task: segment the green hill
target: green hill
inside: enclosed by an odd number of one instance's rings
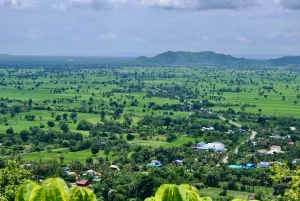
[[[243,67],[252,66],[262,66],[260,65],[269,66],[292,65],[300,65],[300,56],[292,56],[284,57],[276,59],[264,60],[257,60],[253,59],[237,58],[230,55],[220,54],[215,53],[210,51],[198,52],[182,52],[184,51],[176,52],[169,51],[160,54],[151,58],[147,57],[139,57],[130,62],[133,64],[144,66],[182,66],[186,65],[187,66],[210,65],[233,66]]]

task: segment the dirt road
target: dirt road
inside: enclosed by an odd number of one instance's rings
[[[257,132],[255,131],[251,131],[251,135],[246,141],[250,140],[249,139],[253,141],[255,138],[257,134]],[[222,162],[226,164],[227,163],[228,163],[229,156],[227,154],[222,160]],[[240,128],[243,127],[239,124],[230,120],[229,123],[238,127]],[[238,150],[239,146],[237,147],[236,148],[233,153],[237,154],[238,152]],[[220,119],[224,121],[226,120],[224,117],[220,116],[219,117]]]

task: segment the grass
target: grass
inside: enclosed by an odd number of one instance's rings
[[[43,125],[45,126],[45,130],[48,130],[49,128],[47,124],[47,121],[54,121],[56,125],[56,126],[51,129],[59,130],[59,125],[58,127],[59,122],[55,122],[55,116],[59,114],[59,115],[63,116],[63,113],[67,113],[70,117],[70,112],[65,112],[55,111],[54,110],[55,115],[53,119],[51,116],[51,112],[53,112],[53,111],[43,110],[32,110],[29,112],[25,112],[17,114],[14,118],[12,118],[8,115],[0,115],[3,117],[7,117],[9,126],[5,126],[3,121],[0,125],[0,132],[5,132],[9,127],[13,127],[14,131],[18,133],[19,132],[23,130],[29,130],[30,127],[38,126]],[[82,113],[77,113],[77,121],[78,122],[83,119],[87,120],[95,124],[100,121],[100,115],[98,114]],[[86,132],[78,131],[76,130],[77,126],[77,123],[76,122],[76,124],[72,122],[71,118],[68,118],[70,130],[78,132],[82,132],[84,134],[88,133]],[[25,120],[24,116],[29,114],[31,115],[35,115],[35,120],[33,121],[29,121]]]
[[[150,146],[155,147],[159,147],[161,146],[166,148],[169,147],[177,147],[182,145],[188,142],[194,142],[194,139],[189,137],[183,136],[179,136],[175,141],[171,142],[169,142],[165,141],[165,137],[161,138],[162,137],[154,137],[154,139],[146,140],[141,140],[137,139],[137,140],[128,141],[129,144],[134,145]],[[157,141],[156,139],[158,138],[159,140]]]
[[[210,197],[215,199],[223,196],[219,196],[219,193],[223,190],[219,188],[215,188],[209,187],[207,188],[200,189],[200,195],[203,197]],[[250,192],[242,191],[228,190],[227,192],[227,196],[231,196],[237,199],[241,199],[248,200],[248,196],[254,193]],[[265,187],[256,187],[255,189],[255,193],[259,192],[257,191],[263,191],[261,192],[266,193],[266,197],[271,197],[273,201],[276,198],[272,195],[273,189],[271,188],[267,188],[267,194]]]
[[[23,158],[25,162],[27,162],[39,160],[51,160],[55,159],[60,162],[60,156],[63,155],[64,157],[64,164],[68,164],[72,161],[79,161],[84,163],[87,157],[92,157],[95,161],[98,156],[105,157],[107,156],[104,153],[104,151],[98,151],[100,152],[96,155],[92,155],[90,149],[88,149],[76,152],[70,152],[69,149],[65,148],[60,148],[62,149],[56,149],[51,152],[46,151],[29,153],[27,154],[22,154],[22,158]],[[110,152],[109,156],[108,156],[111,161],[115,158],[111,155],[114,154]]]

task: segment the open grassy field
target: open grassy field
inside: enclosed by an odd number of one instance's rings
[[[200,189],[200,195],[204,197],[204,196],[214,198],[220,198],[223,196],[219,196],[219,193],[222,192],[222,189],[218,188],[209,187],[207,188]],[[237,199],[239,199],[248,200],[248,196],[251,194],[253,194],[252,192],[240,191],[228,190],[227,192],[227,196],[231,196]],[[255,193],[259,192],[257,191],[261,191],[266,194],[264,195],[267,197],[272,198],[272,200],[276,200],[276,198],[272,195],[273,189],[271,188],[267,188],[267,192],[266,189],[263,187],[255,187]]]
[[[158,138],[159,140],[155,140],[157,139],[155,136],[154,139],[150,140],[136,140],[128,141],[129,144],[136,145],[150,146],[157,147],[161,146],[164,147],[177,147],[189,142],[193,142],[196,140],[194,139],[189,137],[183,136],[179,136],[175,141],[171,142],[167,142],[166,143],[165,138]],[[165,141],[160,141],[163,140]]]
[[[47,72],[40,69],[0,69],[3,78],[0,84],[0,133],[5,133],[10,127],[17,136],[23,129],[28,131],[33,127],[39,127],[45,131],[49,129],[48,122],[53,121],[56,125],[50,129],[60,130],[62,121],[66,122],[70,131],[81,133],[87,138],[90,132],[86,130],[77,130],[78,123],[82,120],[86,120],[94,125],[98,123],[105,124],[103,120],[120,123],[120,128],[129,121],[130,127],[139,128],[139,121],[146,116],[150,116],[158,121],[164,118],[188,118],[201,108],[212,111],[223,111],[231,108],[237,111],[260,113],[264,115],[289,116],[300,117],[300,95],[299,88],[300,78],[297,72],[289,72],[281,70],[276,71],[270,70],[247,70],[227,69],[227,70],[192,68],[134,68],[128,67],[115,69],[85,69],[56,72]],[[154,136],[152,140],[149,136],[145,140],[136,139],[128,142],[132,144],[150,146],[161,146],[165,147],[178,146],[190,141],[194,142],[193,138],[185,136],[184,132],[177,139],[170,143],[166,142],[166,138],[157,140]],[[33,153],[33,158],[44,158],[48,155],[55,158],[60,154],[44,152],[40,155]],[[198,123],[211,124],[219,121],[215,119],[203,119],[197,117]],[[67,119],[56,120],[57,115],[62,116],[67,113]],[[76,112],[77,116],[74,121],[70,118],[71,112]],[[109,129],[105,131],[110,135],[119,134]],[[83,158],[87,157],[85,151],[77,153]],[[34,120],[25,119],[27,115],[35,116]],[[161,125],[161,122],[154,122],[166,130],[166,125]],[[152,135],[151,130],[148,130],[145,135]],[[106,116],[101,120],[101,111]],[[18,111],[14,112],[14,107],[19,107]],[[116,114],[117,108],[121,111]],[[146,126],[147,130],[152,127]],[[175,129],[173,133],[178,134]],[[199,106],[194,107],[199,102]],[[142,133],[136,133],[137,136]]]
[[[26,163],[27,162],[38,160],[51,160],[55,159],[60,162],[60,156],[62,155],[64,156],[64,160],[63,164],[68,164],[72,161],[79,161],[85,163],[85,161],[87,157],[91,157],[95,160],[97,160],[96,158],[100,156],[105,158],[106,156],[103,151],[99,151],[99,153],[95,155],[92,155],[91,150],[89,149],[76,152],[71,152],[67,149],[64,148],[60,149],[56,149],[50,152],[46,151],[29,153],[27,154],[23,154],[22,157]],[[108,155],[109,160],[111,161],[115,158],[111,155],[113,155],[113,152]]]

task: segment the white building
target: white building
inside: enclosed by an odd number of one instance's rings
[[[197,143],[197,146],[195,147],[198,151],[205,150],[205,151],[212,150],[215,152],[226,152],[226,149],[224,144],[220,142],[207,143],[207,144],[203,142]]]

